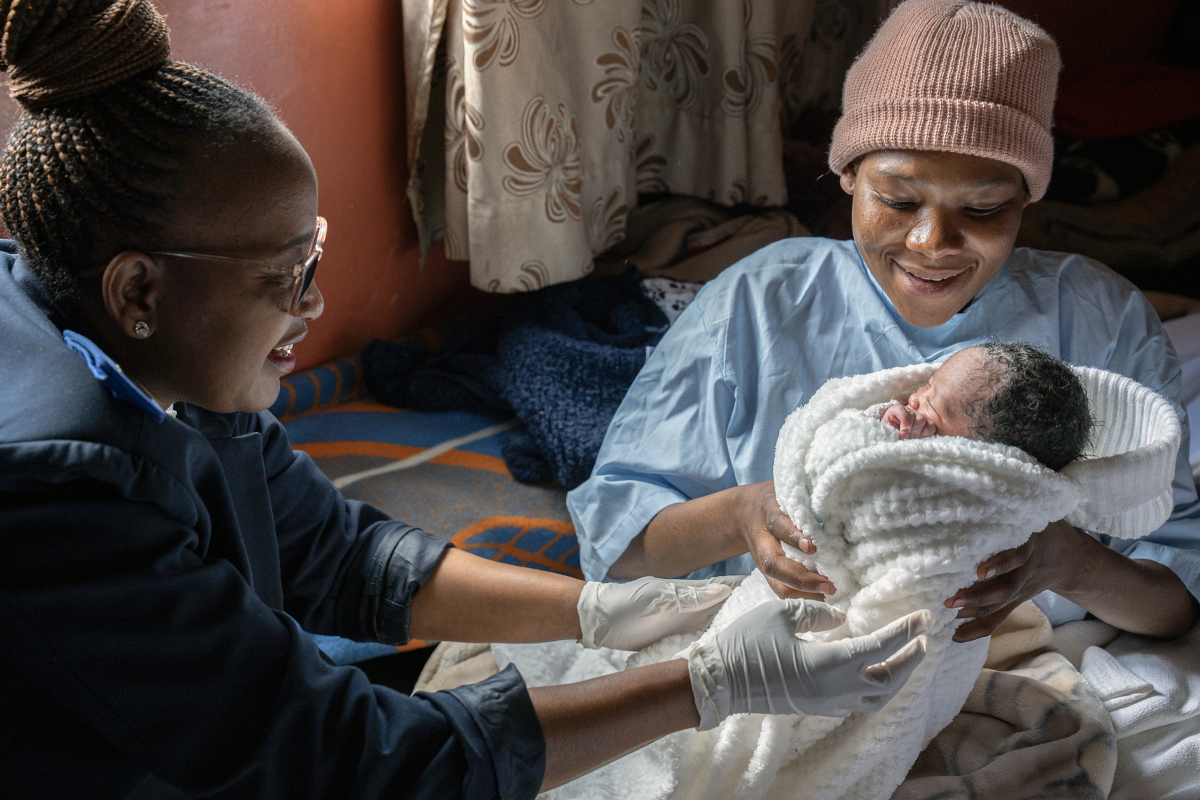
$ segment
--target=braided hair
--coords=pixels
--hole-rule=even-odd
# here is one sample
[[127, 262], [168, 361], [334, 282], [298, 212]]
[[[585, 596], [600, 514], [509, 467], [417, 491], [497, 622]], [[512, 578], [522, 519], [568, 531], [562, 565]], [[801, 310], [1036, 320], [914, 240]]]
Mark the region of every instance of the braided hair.
[[264, 100], [198, 66], [169, 60], [169, 35], [165, 22], [148, 0], [0, 0], [4, 28], [0, 42], [0, 67], [10, 74], [10, 93], [24, 110], [10, 132], [0, 172], [0, 213], [31, 268], [58, 299], [76, 299], [83, 293], [80, 276], [126, 249], [159, 249], [170, 244], [170, 205], [194, 175], [198, 154], [219, 150], [245, 138], [265, 139], [276, 134], [280, 123]]

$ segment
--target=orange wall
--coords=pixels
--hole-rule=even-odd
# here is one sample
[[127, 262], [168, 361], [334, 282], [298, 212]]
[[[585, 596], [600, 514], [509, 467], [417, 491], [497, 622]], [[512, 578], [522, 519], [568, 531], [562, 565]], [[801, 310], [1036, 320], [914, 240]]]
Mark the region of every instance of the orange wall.
[[[154, 0], [171, 27], [173, 59], [199, 62], [263, 95], [272, 103], [309, 153], [318, 173], [321, 211], [331, 226], [317, 280], [326, 300], [326, 313], [311, 325], [308, 339], [296, 349], [300, 369], [357, 351], [372, 338], [396, 338], [469, 283], [465, 263], [445, 261], [439, 245], [421, 270], [417, 239], [405, 193], [406, 184], [401, 2], [390, 0]], [[5, 91], [0, 109], [0, 122], [6, 129], [16, 112]]]

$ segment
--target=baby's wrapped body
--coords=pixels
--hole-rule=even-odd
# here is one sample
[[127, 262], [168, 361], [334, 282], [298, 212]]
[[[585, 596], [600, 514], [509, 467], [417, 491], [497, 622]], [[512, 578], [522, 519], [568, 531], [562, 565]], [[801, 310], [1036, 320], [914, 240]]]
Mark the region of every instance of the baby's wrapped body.
[[[877, 798], [891, 795], [923, 748], [960, 711], [986, 658], [987, 639], [960, 645], [951, 641], [957, 611], [945, 608], [943, 600], [975, 581], [974, 568], [992, 554], [1020, 545], [1034, 532], [1063, 517], [1084, 529], [1135, 538], [1156, 529], [1171, 511], [1171, 479], [1181, 429], [1168, 402], [1126, 378], [1095, 370], [1079, 369], [1098, 425], [1090, 455], [1056, 473], [1013, 446], [951, 436], [901, 440], [897, 430], [880, 421], [878, 404], [909, 395], [927, 382], [937, 366], [920, 365], [830, 381], [786, 421], [777, 443], [774, 474], [779, 506], [817, 545], [815, 557], [786, 547], [789, 555], [830, 578], [838, 590], [827, 600], [846, 613], [847, 622], [837, 630], [805, 637], [840, 638], [868, 633], [923, 607], [935, 614], [926, 658], [884, 710], [843, 717], [732, 716], [713, 731], [680, 733], [555, 791], [556, 797], [624, 796], [666, 798]], [[775, 596], [757, 570], [736, 589], [700, 641], [709, 641], [733, 619]], [[694, 637], [673, 637], [631, 657], [627, 666], [669, 659], [693, 644]], [[592, 673], [603, 666], [582, 664], [580, 659], [614, 657], [580, 654], [569, 663], [572, 674]], [[505, 649], [523, 671], [535, 660]]]
[[[818, 547], [814, 558], [788, 547], [789, 555], [830, 578], [839, 590], [828, 601], [848, 612], [848, 623], [838, 636], [872, 629], [903, 606], [928, 607], [947, 622], [953, 615], [940, 602], [974, 580], [974, 566], [996, 552], [1019, 546], [1034, 532], [1061, 518], [1089, 531], [1135, 537], [1153, 531], [1170, 512], [1170, 464], [1178, 445], [1178, 421], [1162, 398], [1128, 379], [1093, 369], [1076, 370], [1090, 406], [1082, 415], [1097, 420], [1094, 439], [1088, 456], [1054, 472], [1017, 447], [967, 437], [967, 433], [908, 439], [880, 419], [895, 400], [924, 392], [946, 373], [936, 365], [920, 365], [829, 382], [787, 420], [778, 439], [774, 475], [779, 505]], [[949, 398], [943, 393], [942, 416], [948, 416]], [[969, 353], [961, 350], [947, 365]]]
[[[792, 552], [801, 562], [818, 562], [838, 587], [837, 600], [858, 599], [850, 629], [872, 624], [893, 611], [900, 599], [886, 596], [868, 619], [860, 619], [869, 598], [888, 592], [888, 571], [902, 565], [891, 564], [884, 551], [889, 545], [922, 562], [932, 561], [958, 573], [956, 552], [964, 546], [949, 525], [966, 524], [978, 540], [991, 541], [988, 529], [979, 526], [989, 520], [1002, 524], [1001, 538], [1012, 528], [1014, 511], [1004, 509], [1005, 504], [1029, 505], [1021, 494], [983, 483], [971, 448], [964, 449], [944, 440], [947, 436], [1010, 446], [1002, 455], [1021, 459], [1014, 447], [1040, 465], [1058, 471], [1082, 456], [1094, 426], [1087, 392], [1079, 375], [1068, 365], [1037, 348], [1020, 343], [996, 342], [961, 349], [934, 371], [920, 387], [864, 409], [844, 408], [817, 427], [800, 464], [798, 451], [778, 452], [777, 479], [787, 486], [788, 471], [804, 473], [806, 491], [812, 492], [810, 480], [826, 476], [842, 458], [853, 464], [858, 453], [890, 443], [933, 437], [943, 438], [912, 453], [893, 449], [891, 466], [884, 448], [875, 469], [841, 483], [841, 511], [831, 502], [829, 524], [812, 524], [813, 536], [825, 544], [816, 560]], [[914, 458], [932, 463], [961, 461], [960, 483], [913, 471], [909, 462]], [[903, 508], [870, 509], [853, 487], [865, 483], [867, 496], [883, 485]], [[915, 607], [930, 606], [930, 592], [941, 582], [928, 580], [921, 582]], [[816, 409], [823, 401], [816, 400], [789, 425], [801, 425], [801, 415], [811, 422], [825, 414]], [[917, 518], [907, 524], [895, 514], [915, 511]], [[922, 564], [912, 564], [911, 571], [928, 575], [929, 569]], [[799, 517], [811, 512], [811, 499], [796, 512]], [[854, 519], [865, 510], [876, 515], [868, 519]], [[1070, 494], [1071, 485], [1053, 487]], [[941, 507], [941, 522], [932, 514]], [[912, 491], [902, 500], [906, 486]]]

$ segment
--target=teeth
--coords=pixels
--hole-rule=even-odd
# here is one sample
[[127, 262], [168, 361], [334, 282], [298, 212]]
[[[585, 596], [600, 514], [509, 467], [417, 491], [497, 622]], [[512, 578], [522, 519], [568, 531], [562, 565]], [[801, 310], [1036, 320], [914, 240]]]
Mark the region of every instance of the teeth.
[[284, 346], [275, 348], [272, 350], [272, 354], [278, 357], [290, 357], [294, 344], [289, 344]]
[[[914, 273], [909, 272], [909, 274], [922, 280], [930, 282], [942, 282], [956, 276], [951, 275], [939, 278], [928, 278], [917, 275]], [[908, 272], [907, 270], [904, 271]]]

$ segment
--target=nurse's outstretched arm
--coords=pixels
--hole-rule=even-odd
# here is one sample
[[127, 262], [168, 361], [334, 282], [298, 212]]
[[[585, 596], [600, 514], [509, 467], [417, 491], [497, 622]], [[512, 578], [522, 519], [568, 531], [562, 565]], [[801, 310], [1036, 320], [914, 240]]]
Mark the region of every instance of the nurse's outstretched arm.
[[805, 642], [796, 637], [799, 632], [837, 628], [844, 620], [842, 613], [823, 603], [800, 600], [780, 601], [763, 604], [731, 623], [712, 640], [689, 648], [681, 658], [579, 683], [529, 690], [546, 741], [546, 771], [541, 789], [546, 790], [591, 771], [664, 735], [690, 727], [708, 730], [735, 713], [840, 715], [881, 709], [902, 686], [925, 655], [926, 641], [921, 635], [932, 624], [933, 615], [921, 610], [867, 636], [833, 642]]
[[408, 631], [413, 638], [444, 641], [521, 643], [576, 639], [589, 648], [605, 647], [637, 651], [670, 635], [704, 630], [742, 576], [697, 581], [644, 578], [624, 584], [585, 582], [568, 576], [491, 561], [453, 548], [445, 549], [428, 580], [413, 597]]

